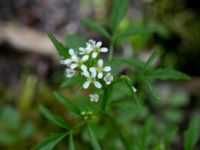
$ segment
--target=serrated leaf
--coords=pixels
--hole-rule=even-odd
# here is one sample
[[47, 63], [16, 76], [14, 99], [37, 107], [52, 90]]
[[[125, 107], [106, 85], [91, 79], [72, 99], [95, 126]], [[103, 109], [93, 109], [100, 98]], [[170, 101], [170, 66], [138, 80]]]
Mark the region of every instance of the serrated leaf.
[[193, 150], [193, 149], [195, 146], [199, 138], [200, 132], [200, 117], [198, 116], [196, 116], [192, 118], [189, 125], [188, 129], [184, 132], [184, 150]]
[[68, 149], [71, 150], [75, 150], [75, 147], [72, 133], [70, 133], [69, 138], [69, 145]]
[[59, 42], [51, 32], [47, 32], [47, 33], [49, 37], [53, 43], [58, 52], [61, 57], [65, 58], [69, 57], [68, 50], [68, 48], [63, 45], [63, 44]]
[[156, 56], [157, 58], [159, 54], [159, 50], [158, 49], [154, 49], [150, 56], [145, 64], [143, 71], [144, 70], [145, 71], [147, 69], [151, 67], [151, 65], [156, 58]]
[[80, 21], [83, 23], [81, 24], [83, 24], [90, 29], [100, 34], [110, 40], [111, 38], [110, 34], [107, 32], [103, 26], [96, 22], [94, 22], [90, 20], [85, 19], [85, 20]]
[[63, 139], [64, 139], [67, 134], [68, 133], [56, 133], [58, 134], [54, 134], [46, 138], [39, 143], [39, 144], [32, 148], [32, 150], [51, 150]]
[[151, 71], [144, 74], [146, 76], [150, 79], [154, 79], [165, 80], [171, 79], [178, 80], [186, 80], [190, 79], [189, 76], [181, 72], [175, 70], [171, 68], [158, 68], [160, 69], [152, 70]]
[[58, 126], [62, 127], [63, 128], [70, 129], [69, 125], [67, 125], [65, 121], [61, 118], [55, 115], [46, 108], [45, 107], [40, 105], [39, 108], [40, 112], [50, 121]]
[[144, 67], [145, 63], [142, 61], [132, 57], [116, 57], [115, 59], [114, 57], [112, 61], [115, 61], [130, 65], [131, 67], [135, 67], [141, 69]]
[[90, 139], [92, 145], [94, 149], [95, 150], [101, 150], [101, 148], [96, 138], [96, 137], [89, 124], [87, 124], [87, 129]]
[[63, 88], [69, 87], [77, 83], [82, 83], [84, 79], [84, 77], [80, 76], [73, 76], [73, 77], [65, 79], [63, 83], [61, 85], [62, 89]]
[[115, 34], [113, 38], [113, 41], [119, 41], [123, 39], [124, 38], [138, 34], [150, 33], [153, 32], [153, 29], [149, 28], [136, 28], [130, 27], [132, 28], [128, 28]]
[[62, 96], [62, 95], [57, 92], [53, 92], [54, 95], [58, 101], [62, 103], [65, 107], [75, 114], [79, 116], [80, 116], [80, 110], [78, 106], [74, 103], [69, 100], [68, 100]]
[[115, 31], [118, 26], [126, 13], [128, 9], [129, 5], [129, 0], [113, 0], [113, 4], [112, 9], [110, 20], [111, 29]]
[[67, 46], [74, 49], [74, 50], [78, 50], [79, 47], [84, 47], [85, 45], [86, 40], [82, 37], [78, 35], [74, 34], [71, 34], [66, 36], [66, 40]]

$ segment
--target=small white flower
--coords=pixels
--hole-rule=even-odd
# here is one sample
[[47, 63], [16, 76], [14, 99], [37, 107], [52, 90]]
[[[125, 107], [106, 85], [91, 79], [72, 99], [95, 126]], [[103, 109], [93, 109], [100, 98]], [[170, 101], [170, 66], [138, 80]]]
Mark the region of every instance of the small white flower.
[[66, 75], [69, 79], [70, 78], [75, 75], [75, 70], [71, 69], [72, 68], [67, 68], [66, 71]]
[[97, 57], [99, 52], [106, 52], [109, 50], [105, 47], [102, 47], [101, 49], [102, 42], [98, 41], [100, 42], [95, 42], [94, 40], [90, 40], [85, 44], [88, 46], [92, 47], [93, 51], [92, 49], [92, 58], [96, 58]]
[[84, 62], [88, 60], [89, 56], [86, 55], [81, 58], [80, 59], [76, 53], [75, 53], [73, 49], [72, 48], [70, 52], [69, 50], [69, 52], [71, 56], [71, 66], [69, 66], [73, 69], [77, 68], [79, 66], [80, 67]]
[[82, 71], [82, 75], [84, 75], [87, 79], [87, 81], [83, 84], [83, 88], [86, 89], [88, 88], [91, 83], [93, 83], [96, 88], [101, 88], [102, 86], [100, 82], [96, 81], [96, 77], [97, 73], [96, 70], [89, 71], [91, 72], [89, 73], [86, 66], [84, 65], [82, 65], [81, 68], [83, 72]]
[[90, 94], [89, 97], [90, 97], [90, 101], [93, 102], [98, 102], [99, 98], [99, 95], [97, 94]]
[[107, 73], [105, 77], [104, 78], [104, 82], [105, 80], [106, 84], [111, 84], [111, 83], [113, 80], [113, 75], [112, 77], [111, 73]]
[[98, 66], [96, 68], [92, 67], [91, 66], [91, 70], [96, 69], [97, 73], [97, 76], [100, 80], [103, 76], [103, 72], [108, 72], [112, 69], [111, 68], [110, 66], [103, 67], [103, 61], [104, 60], [100, 59], [98, 61]]

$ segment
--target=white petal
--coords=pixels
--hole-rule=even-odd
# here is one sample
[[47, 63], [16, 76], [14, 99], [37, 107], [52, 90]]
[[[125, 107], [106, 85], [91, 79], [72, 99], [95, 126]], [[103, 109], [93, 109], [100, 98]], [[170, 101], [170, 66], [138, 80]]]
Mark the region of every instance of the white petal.
[[99, 49], [102, 44], [102, 41], [101, 43], [100, 41], [96, 43], [96, 45]]
[[73, 61], [71, 59], [67, 59], [65, 60], [61, 60], [60, 63], [63, 64], [67, 65]]
[[106, 72], [107, 72], [111, 71], [111, 67], [109, 66], [107, 66], [102, 69]]
[[100, 49], [100, 52], [108, 52], [108, 48], [104, 47]]
[[88, 55], [84, 55], [82, 58], [82, 61], [85, 61], [89, 59], [89, 56]]
[[103, 76], [103, 73], [101, 72], [99, 74], [98, 72], [98, 77], [100, 80]]
[[75, 55], [75, 53], [73, 49], [69, 49], [69, 53], [71, 56]]
[[74, 55], [70, 58], [74, 61], [77, 62], [79, 59], [77, 55]]
[[70, 66], [72, 68], [70, 69], [75, 69], [78, 65], [75, 63]]
[[104, 60], [100, 59], [98, 61], [98, 66], [102, 67], [103, 65], [103, 61]]
[[94, 70], [92, 66], [90, 69], [91, 69], [90, 72], [91, 70], [91, 75], [93, 78], [97, 78], [96, 77], [97, 72], [95, 68]]
[[91, 67], [89, 70], [91, 71], [89, 72], [93, 72], [97, 70], [96, 69], [95, 67]]
[[86, 81], [83, 85], [83, 88], [86, 89], [88, 88], [91, 82], [90, 81]]
[[81, 69], [84, 71], [87, 71], [87, 67], [85, 65], [81, 65]]
[[84, 48], [82, 47], [79, 48], [80, 51], [84, 51]]
[[96, 81], [92, 82], [94, 83], [95, 87], [100, 88], [102, 87], [101, 83], [100, 83]]
[[92, 58], [96, 58], [98, 53], [97, 52], [93, 52], [92, 54]]

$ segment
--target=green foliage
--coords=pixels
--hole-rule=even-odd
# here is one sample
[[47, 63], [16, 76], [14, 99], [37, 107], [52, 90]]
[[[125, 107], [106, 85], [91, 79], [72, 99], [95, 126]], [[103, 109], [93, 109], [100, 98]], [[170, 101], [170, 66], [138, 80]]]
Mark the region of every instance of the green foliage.
[[96, 22], [90, 21], [92, 20], [88, 20], [84, 19], [86, 20], [82, 20], [82, 22], [85, 26], [98, 33], [110, 40], [111, 38], [110, 34], [109, 34], [103, 26]]
[[95, 150], [101, 150], [101, 148], [97, 140], [95, 135], [92, 130], [89, 124], [87, 124], [87, 129], [90, 139], [92, 145], [94, 149]]
[[64, 58], [67, 58], [69, 55], [67, 51], [68, 51], [68, 48], [66, 47], [56, 39], [54, 35], [50, 32], [48, 32], [48, 35], [55, 47], [58, 51], [59, 55]]
[[109, 23], [112, 30], [115, 31], [118, 26], [126, 13], [128, 9], [129, 4], [129, 0], [113, 0], [113, 5], [111, 14], [110, 21]]
[[184, 132], [184, 150], [193, 150], [199, 138], [200, 132], [200, 117], [198, 116], [196, 116], [192, 118], [189, 125], [188, 129]]
[[78, 35], [72, 34], [68, 35], [66, 37], [66, 43], [67, 47], [74, 48], [72, 49], [76, 50], [80, 47], [83, 47], [85, 44], [86, 40], [82, 37]]
[[52, 150], [60, 141], [66, 137], [67, 133], [55, 133], [57, 134], [53, 134], [49, 136], [43, 140], [39, 144], [32, 148], [32, 150]]
[[71, 150], [75, 150], [75, 147], [72, 133], [70, 133], [69, 136], [69, 145], [68, 149]]
[[80, 110], [78, 106], [69, 100], [65, 99], [63, 96], [56, 92], [53, 93], [57, 100], [62, 103], [65, 107], [75, 114], [78, 115], [80, 115]]
[[[46, 108], [42, 106], [39, 107], [41, 113], [50, 121], [56, 125], [67, 130], [63, 133], [54, 134], [46, 138], [32, 150], [43, 149], [52, 149], [63, 139], [68, 135], [68, 149], [75, 150], [75, 145], [74, 138], [75, 134], [79, 134], [84, 133], [81, 127], [84, 126], [88, 134], [88, 139], [85, 141], [89, 141], [95, 150], [106, 149], [124, 149], [145, 150], [147, 149], [162, 150], [169, 148], [172, 141], [176, 135], [177, 128], [174, 124], [169, 128], [158, 119], [150, 114], [151, 110], [154, 110], [154, 105], [160, 105], [157, 103], [152, 103], [152, 101], [148, 101], [150, 109], [146, 104], [145, 98], [149, 100], [149, 96], [145, 97], [143, 87], [154, 101], [160, 99], [159, 95], [154, 87], [154, 80], [189, 79], [189, 77], [185, 74], [168, 67], [166, 68], [158, 68], [154, 65], [154, 61], [159, 58], [160, 52], [157, 48], [153, 50], [146, 62], [139, 60], [136, 56], [122, 57], [124, 56], [113, 57], [113, 51], [120, 43], [124, 38], [138, 34], [145, 35], [149, 35], [154, 32], [161, 32], [160, 29], [154, 29], [147, 27], [140, 27], [136, 28], [129, 26], [122, 30], [118, 30], [120, 23], [128, 10], [129, 0], [113, 0], [112, 11], [109, 20], [110, 33], [108, 31], [105, 27], [98, 23], [88, 19], [82, 20], [82, 24], [88, 28], [103, 36], [109, 40], [109, 58], [105, 65], [111, 65], [114, 76], [113, 82], [109, 84], [106, 83], [104, 78], [98, 80], [103, 87], [97, 90], [92, 87], [89, 88], [83, 92], [81, 92], [83, 84], [88, 81], [92, 84], [95, 79], [90, 80], [90, 78], [82, 77], [83, 72], [77, 69], [76, 76], [64, 80], [61, 85], [61, 89], [68, 88], [72, 88], [78, 91], [66, 96], [54, 91], [53, 94], [58, 101], [70, 112], [78, 116], [74, 122], [73, 118], [69, 125], [61, 118], [57, 116]], [[47, 34], [55, 46], [62, 58], [69, 58], [68, 49], [73, 48], [78, 56], [79, 47], [84, 47], [86, 40], [78, 35], [72, 34], [66, 36], [65, 46], [56, 39], [51, 32]], [[194, 146], [198, 138], [197, 134], [194, 133], [194, 128], [197, 129], [197, 121], [192, 121], [192, 122], [189, 128], [185, 133], [184, 138], [185, 150], [191, 150]], [[164, 119], [171, 117], [171, 121], [181, 118], [181, 112], [174, 109], [168, 109], [165, 113], [161, 114]], [[98, 94], [99, 102], [89, 102], [89, 96], [84, 96], [91, 92], [94, 92], [90, 94]], [[83, 63], [88, 65], [88, 74], [91, 72], [89, 64], [97, 62], [99, 58], [91, 60], [85, 62], [79, 62], [79, 68]], [[118, 72], [118, 69], [125, 65], [125, 69], [121, 72]], [[104, 142], [106, 138], [110, 138], [108, 142]], [[138, 87], [138, 90], [135, 89], [135, 83]], [[78, 85], [79, 90], [73, 85]], [[103, 143], [99, 144], [98, 139]], [[87, 57], [91, 56], [90, 52]], [[154, 127], [159, 126], [156, 130]], [[94, 48], [94, 50], [98, 50], [98, 48]], [[102, 130], [103, 134], [99, 134]], [[95, 46], [95, 41], [92, 46]], [[82, 65], [82, 71], [84, 70]]]
[[63, 128], [69, 129], [70, 128], [68, 124], [66, 124], [66, 123], [61, 117], [57, 117], [56, 115], [51, 112], [46, 108], [43, 106], [39, 106], [40, 112], [50, 121], [56, 125], [57, 125]]
[[30, 137], [34, 130], [34, 128], [33, 124], [28, 121], [24, 121], [22, 125], [21, 115], [17, 110], [12, 107], [8, 106], [7, 106], [2, 109], [1, 108], [0, 115], [0, 143], [6, 145], [12, 145], [24, 140]]

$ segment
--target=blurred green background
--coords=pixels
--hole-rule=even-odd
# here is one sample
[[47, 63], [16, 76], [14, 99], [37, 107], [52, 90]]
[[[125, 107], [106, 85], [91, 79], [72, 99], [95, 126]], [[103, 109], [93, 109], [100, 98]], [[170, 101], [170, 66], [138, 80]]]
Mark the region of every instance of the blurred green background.
[[[74, 92], [73, 87], [69, 89], [60, 88], [60, 85], [65, 77], [64, 74], [64, 67], [59, 64], [59, 59], [55, 49], [46, 35], [46, 31], [50, 31], [54, 33], [64, 42], [66, 35], [76, 33], [85, 37], [103, 41], [106, 47], [109, 41], [87, 29], [80, 23], [81, 19], [88, 18], [96, 20], [105, 26], [111, 10], [112, 1], [106, 0], [19, 0], [1, 0], [0, 3], [0, 150], [15, 150], [13, 149], [25, 150], [29, 149], [36, 144], [51, 131], [59, 131], [60, 129], [56, 127], [49, 122], [39, 113], [38, 108], [39, 104], [45, 104], [50, 109], [70, 121], [75, 121], [62, 106], [62, 105], [56, 102], [52, 94], [53, 90], [60, 90], [66, 97], [70, 95], [70, 92]], [[161, 101], [152, 103], [148, 101], [148, 96], [144, 93], [139, 94], [144, 100], [146, 107], [138, 112], [133, 108], [127, 109], [125, 103], [116, 114], [118, 115], [118, 122], [127, 124], [126, 128], [138, 136], [137, 129], [143, 126], [151, 113], [157, 120], [151, 132], [155, 130], [160, 133], [165, 130], [166, 126], [178, 126], [177, 135], [172, 144], [170, 149], [183, 149], [183, 132], [187, 127], [189, 121], [193, 115], [200, 114], [200, 26], [200, 1], [196, 0], [130, 0], [130, 8], [124, 20], [120, 25], [121, 30], [129, 26], [138, 27], [149, 27], [154, 29], [152, 34], [146, 34], [136, 35], [122, 41], [118, 49], [115, 49], [115, 54], [128, 56], [132, 55], [140, 59], [145, 60], [149, 55], [153, 47], [158, 46], [162, 52], [162, 54], [158, 61], [159, 66], [170, 66], [191, 76], [191, 81], [159, 81], [155, 82], [155, 86], [158, 93], [160, 93]], [[84, 144], [85, 150], [89, 149], [87, 145], [87, 136], [83, 134], [74, 138], [81, 142], [76, 143], [79, 148]], [[99, 139], [103, 139], [105, 135], [102, 127], [101, 135], [99, 132]], [[65, 142], [58, 145], [58, 149], [65, 149]], [[115, 87], [121, 89], [126, 95], [126, 89], [121, 85]], [[113, 93], [113, 99], [118, 98], [124, 95], [116, 95], [119, 93]], [[127, 122], [134, 122], [134, 127], [129, 126]], [[200, 147], [199, 141], [196, 148]]]

